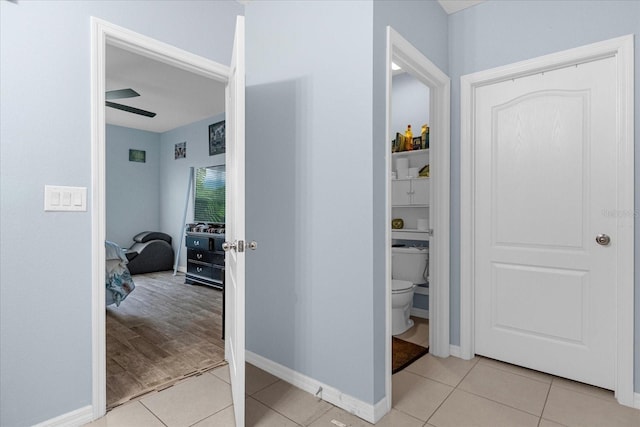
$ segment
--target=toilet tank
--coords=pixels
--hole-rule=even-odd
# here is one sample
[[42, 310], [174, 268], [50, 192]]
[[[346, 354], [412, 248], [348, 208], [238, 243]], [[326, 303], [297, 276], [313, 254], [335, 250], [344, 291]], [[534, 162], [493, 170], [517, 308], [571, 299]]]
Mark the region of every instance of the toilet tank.
[[409, 281], [415, 284], [420, 284], [428, 282], [423, 276], [427, 264], [428, 256], [428, 248], [402, 247], [394, 247], [392, 250], [392, 279]]

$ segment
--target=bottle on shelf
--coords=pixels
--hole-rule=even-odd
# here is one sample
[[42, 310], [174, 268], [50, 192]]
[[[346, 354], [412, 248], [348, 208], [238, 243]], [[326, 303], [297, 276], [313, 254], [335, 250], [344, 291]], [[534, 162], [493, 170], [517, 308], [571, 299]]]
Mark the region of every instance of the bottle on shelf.
[[413, 150], [413, 134], [411, 129], [411, 125], [408, 125], [407, 129], [405, 132], [405, 151], [409, 151]]
[[429, 128], [427, 124], [422, 125], [421, 139], [422, 145], [421, 149], [428, 149], [429, 147]]

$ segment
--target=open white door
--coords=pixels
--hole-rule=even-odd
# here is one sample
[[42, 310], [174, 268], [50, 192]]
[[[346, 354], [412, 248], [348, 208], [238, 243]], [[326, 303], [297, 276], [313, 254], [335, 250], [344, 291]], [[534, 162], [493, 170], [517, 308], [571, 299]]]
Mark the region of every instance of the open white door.
[[225, 355], [229, 365], [235, 417], [237, 427], [244, 427], [245, 402], [245, 244], [245, 128], [245, 82], [244, 17], [238, 16], [237, 21], [229, 78], [226, 90], [226, 171], [227, 175], [226, 186], [226, 241], [224, 248], [226, 252], [225, 289], [225, 308], [226, 312], [225, 335]]

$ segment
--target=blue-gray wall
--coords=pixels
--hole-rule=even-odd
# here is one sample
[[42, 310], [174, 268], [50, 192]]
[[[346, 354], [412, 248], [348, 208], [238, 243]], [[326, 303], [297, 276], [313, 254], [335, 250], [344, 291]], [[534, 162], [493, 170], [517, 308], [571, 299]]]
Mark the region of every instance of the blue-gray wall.
[[[189, 181], [190, 167], [200, 167], [220, 165], [225, 163], [225, 154], [220, 154], [209, 156], [209, 140], [208, 129], [209, 125], [224, 120], [224, 113], [209, 118], [165, 132], [161, 134], [159, 143], [160, 179], [160, 230], [173, 236], [173, 247], [177, 254], [179, 244], [185, 245], [182, 239], [184, 232], [183, 218], [188, 185]], [[186, 142], [186, 158], [174, 159], [175, 143]], [[186, 222], [193, 222], [193, 187], [190, 193]], [[186, 250], [182, 248], [178, 265], [186, 268]]]
[[[190, 167], [199, 167], [220, 165], [225, 163], [225, 154], [209, 156], [208, 145], [208, 125], [224, 120], [224, 113], [159, 134], [123, 127], [108, 125], [106, 135], [107, 160], [106, 171], [107, 224], [106, 229], [107, 240], [112, 240], [124, 248], [133, 244], [132, 237], [141, 231], [152, 230], [162, 231], [172, 236], [174, 252], [178, 250], [184, 230], [183, 217], [190, 171]], [[146, 150], [146, 163], [128, 162], [128, 148], [142, 149]], [[174, 159], [175, 143], [186, 142], [187, 154], [186, 158]], [[186, 222], [193, 222], [193, 190], [191, 190], [187, 211]], [[186, 254], [184, 250], [180, 253], [179, 266], [186, 268]]]
[[418, 49], [444, 72], [448, 72], [448, 17], [436, 1], [401, 1], [374, 0], [373, 31], [373, 136], [372, 140], [373, 160], [372, 175], [368, 184], [373, 192], [373, 250], [371, 254], [373, 261], [373, 286], [374, 292], [372, 301], [374, 317], [374, 362], [375, 402], [383, 397], [385, 376], [385, 345], [388, 338], [385, 333], [385, 315], [386, 277], [385, 230], [390, 226], [385, 222], [386, 204], [385, 182], [388, 178], [386, 174], [386, 158], [389, 144], [385, 134], [386, 108], [386, 26], [391, 26]]
[[372, 1], [341, 2], [249, 2], [246, 6], [246, 56], [247, 60], [246, 121], [246, 197], [247, 239], [259, 241], [259, 250], [247, 256], [246, 323], [246, 342], [249, 350], [370, 404], [381, 391], [373, 389], [374, 330], [372, 260], [372, 115]]
[[[244, 7], [232, 0], [211, 2], [193, 1], [132, 2], [112, 1], [38, 1], [0, 2], [0, 91], [2, 98], [0, 105], [0, 235], [0, 426], [29, 426], [91, 404], [92, 386], [91, 353], [91, 212], [43, 212], [43, 190], [45, 184], [91, 187], [90, 68], [90, 15], [98, 17], [224, 64], [230, 63], [236, 15], [243, 14]], [[24, 254], [39, 253], [37, 261]]]
[[[460, 284], [459, 264], [460, 254], [460, 76], [470, 73], [511, 63], [624, 35], [635, 33], [635, 135], [636, 145], [640, 140], [640, 109], [638, 105], [640, 98], [640, 42], [637, 36], [640, 32], [640, 1], [489, 1], [449, 16], [449, 73], [452, 80], [451, 163], [451, 344], [459, 344]], [[640, 392], [640, 247], [640, 220], [636, 214], [635, 329], [635, 390]], [[636, 148], [636, 204], [640, 197], [640, 149]]]
[[399, 132], [404, 133], [408, 125], [412, 126], [413, 137], [420, 136], [422, 125], [426, 124], [430, 125], [429, 118], [430, 109], [429, 100], [429, 88], [409, 73], [402, 73], [393, 77], [392, 92], [392, 108], [391, 129], [395, 132]]
[[[146, 131], [111, 125], [106, 125], [106, 239], [116, 243], [121, 247], [128, 248], [133, 242], [132, 237], [140, 232], [150, 230], [160, 230], [160, 164], [159, 160], [160, 146], [160, 134]], [[144, 150], [146, 154], [146, 163], [129, 161], [129, 149]]]

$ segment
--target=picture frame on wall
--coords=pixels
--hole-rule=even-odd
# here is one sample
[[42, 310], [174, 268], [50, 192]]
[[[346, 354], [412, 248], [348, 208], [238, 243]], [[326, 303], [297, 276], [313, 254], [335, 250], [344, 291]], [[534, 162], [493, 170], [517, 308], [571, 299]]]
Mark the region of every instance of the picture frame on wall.
[[175, 159], [187, 158], [186, 157], [186, 140], [185, 142], [177, 143], [175, 145]]
[[146, 161], [146, 151], [142, 150], [133, 149], [129, 149], [129, 161], [132, 162], [136, 162], [145, 163]]
[[220, 121], [209, 126], [209, 156], [225, 153], [225, 147], [226, 149], [225, 140], [225, 121]]

